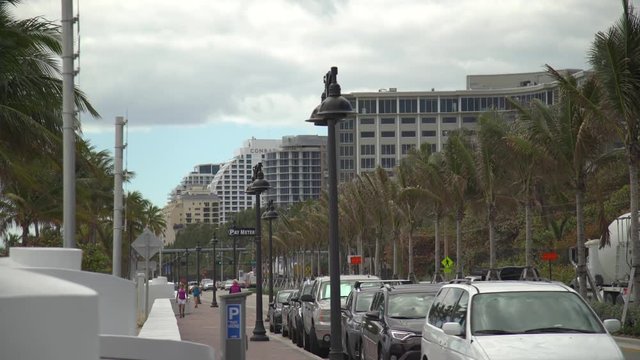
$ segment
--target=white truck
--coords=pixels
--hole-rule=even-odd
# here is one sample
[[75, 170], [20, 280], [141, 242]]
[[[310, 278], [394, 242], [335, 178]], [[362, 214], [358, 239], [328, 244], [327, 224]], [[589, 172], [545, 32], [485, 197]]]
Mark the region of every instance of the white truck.
[[602, 248], [599, 248], [600, 243], [599, 239], [588, 240], [585, 244], [588, 250], [587, 261], [587, 267], [604, 301], [610, 303], [617, 303], [621, 304], [628, 299], [628, 288], [631, 271], [632, 257], [632, 246], [630, 240], [630, 212], [620, 216], [611, 223], [608, 228], [610, 235], [610, 244]]

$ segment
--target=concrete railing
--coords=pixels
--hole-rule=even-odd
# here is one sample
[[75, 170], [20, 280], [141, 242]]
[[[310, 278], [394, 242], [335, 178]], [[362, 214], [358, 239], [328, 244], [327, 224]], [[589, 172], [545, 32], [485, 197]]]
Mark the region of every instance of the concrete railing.
[[158, 339], [181, 340], [180, 334], [173, 308], [170, 299], [155, 299], [148, 317], [138, 335], [140, 337]]

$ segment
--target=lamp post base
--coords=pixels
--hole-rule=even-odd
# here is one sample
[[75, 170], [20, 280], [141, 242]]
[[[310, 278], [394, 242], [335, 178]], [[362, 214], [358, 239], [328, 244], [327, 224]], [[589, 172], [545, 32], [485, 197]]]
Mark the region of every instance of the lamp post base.
[[253, 334], [250, 338], [250, 341], [268, 341], [270, 340], [268, 336], [266, 335], [266, 331], [264, 328], [264, 324], [260, 323], [255, 324], [257, 325], [254, 329]]
[[210, 305], [210, 307], [218, 307], [218, 305], [216, 297], [215, 284], [214, 285], [214, 289], [212, 291], [212, 301]]

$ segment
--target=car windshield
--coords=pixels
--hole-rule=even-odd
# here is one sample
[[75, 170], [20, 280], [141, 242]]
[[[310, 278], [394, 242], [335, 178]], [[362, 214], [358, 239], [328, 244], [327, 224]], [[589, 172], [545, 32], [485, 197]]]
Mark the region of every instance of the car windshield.
[[402, 293], [400, 294], [393, 294], [389, 296], [387, 312], [388, 316], [396, 318], [425, 318], [430, 307], [434, 300], [435, 294], [429, 293]]
[[374, 294], [373, 292], [368, 292], [366, 293], [360, 293], [357, 297], [356, 301], [355, 310], [357, 312], [364, 312], [369, 311], [370, 307]]
[[471, 331], [473, 335], [520, 334], [545, 333], [603, 333], [605, 330], [589, 308], [577, 294], [571, 292], [545, 291], [538, 292], [508, 292], [479, 294], [473, 297], [471, 312]]
[[[353, 288], [355, 283], [355, 280], [351, 281], [340, 281], [340, 297], [347, 297]], [[323, 282], [321, 286], [320, 299], [330, 299], [330, 281], [325, 281], [327, 282]]]
[[287, 301], [288, 298], [291, 292], [289, 291], [285, 292], [279, 292], [277, 295], [277, 297], [276, 302], [281, 303]]

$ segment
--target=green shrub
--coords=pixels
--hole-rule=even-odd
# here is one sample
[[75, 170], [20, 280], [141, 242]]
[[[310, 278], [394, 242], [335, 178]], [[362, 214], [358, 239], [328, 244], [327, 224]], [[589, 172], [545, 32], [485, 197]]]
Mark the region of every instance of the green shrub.
[[[620, 331], [615, 334], [617, 335], [640, 336], [640, 307], [632, 306], [628, 308], [626, 319]], [[623, 305], [621, 304], [617, 304], [603, 303], [595, 301], [589, 303], [601, 320], [610, 319], [622, 319]]]

